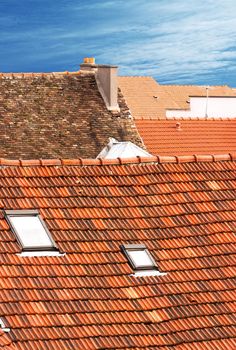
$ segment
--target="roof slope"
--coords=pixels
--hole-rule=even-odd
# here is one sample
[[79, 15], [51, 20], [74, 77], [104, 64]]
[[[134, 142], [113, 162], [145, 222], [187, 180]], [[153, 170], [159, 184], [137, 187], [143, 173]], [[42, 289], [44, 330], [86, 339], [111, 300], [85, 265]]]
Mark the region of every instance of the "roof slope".
[[149, 152], [155, 155], [182, 155], [205, 154], [221, 154], [228, 151], [235, 152], [236, 150], [236, 120], [227, 120], [136, 120], [137, 127]]
[[[166, 119], [166, 109], [189, 109], [189, 103], [188, 105], [189, 96], [206, 96], [206, 89], [204, 86], [184, 85], [162, 85], [157, 82], [151, 77], [137, 77], [119, 77], [118, 79], [120, 88], [124, 96], [131, 111], [132, 115], [135, 119]], [[209, 92], [209, 96], [236, 96], [236, 90], [226, 86], [212, 86]]]
[[[131, 111], [132, 116], [136, 119], [143, 118], [159, 118], [165, 116], [165, 109], [168, 102], [168, 96], [166, 92], [162, 89], [161, 85], [156, 82], [153, 78], [149, 77], [118, 77], [118, 82], [120, 88]], [[174, 107], [178, 107], [177, 106], [174, 102]]]
[[[202, 86], [196, 86], [188, 85], [184, 86], [178, 85], [159, 85], [153, 78], [147, 77], [119, 77], [119, 84], [122, 91], [133, 116], [139, 133], [148, 151], [155, 155], [171, 155], [208, 154], [221, 154], [228, 151], [236, 152], [235, 131], [236, 121], [233, 119], [229, 120], [211, 119], [198, 119], [180, 120], [183, 118], [176, 118], [179, 120], [166, 120], [166, 109], [189, 109], [188, 101], [190, 96], [206, 96], [206, 88]], [[210, 96], [236, 96], [236, 90], [226, 86], [214, 86], [209, 91]], [[181, 124], [181, 127], [176, 127], [177, 122]]]
[[131, 141], [141, 146], [141, 141], [121, 93], [119, 93], [119, 99], [120, 113], [109, 112], [98, 90], [94, 74], [79, 73], [25, 74], [0, 74], [0, 152], [2, 157], [30, 159], [39, 158], [95, 158], [108, 141], [108, 137], [113, 137], [121, 141]]
[[0, 349], [3, 350], [17, 350], [10, 338], [9, 338], [8, 334], [4, 333], [1, 329], [0, 332]]
[[[236, 246], [235, 225], [236, 215], [235, 182], [236, 170], [235, 155], [222, 157], [176, 157], [148, 158], [139, 164], [140, 158], [127, 160], [130, 164], [119, 164], [120, 160], [103, 160], [104, 165], [98, 165], [101, 160], [43, 161], [1, 161], [0, 176], [0, 200], [1, 208], [0, 231], [0, 294], [1, 316], [5, 317], [7, 325], [11, 328], [9, 335], [19, 350], [78, 349], [88, 349], [211, 350], [235, 349], [236, 334], [235, 299]], [[61, 250], [67, 253], [64, 257], [21, 257], [15, 254], [21, 250], [3, 215], [3, 209], [38, 209]], [[137, 278], [130, 276], [132, 270], [120, 250], [120, 245], [127, 243], [143, 243], [149, 248], [161, 271], [167, 272], [166, 276]]]

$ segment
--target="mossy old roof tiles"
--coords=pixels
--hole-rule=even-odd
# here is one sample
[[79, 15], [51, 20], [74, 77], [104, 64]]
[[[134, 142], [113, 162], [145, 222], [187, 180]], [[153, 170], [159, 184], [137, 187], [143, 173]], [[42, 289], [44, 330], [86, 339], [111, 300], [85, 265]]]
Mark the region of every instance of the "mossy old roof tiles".
[[28, 73], [0, 74], [0, 153], [2, 157], [11, 158], [33, 159], [46, 158], [95, 158], [107, 143], [111, 136], [120, 141], [131, 141], [142, 147], [142, 144], [122, 94], [119, 91], [118, 98], [120, 112], [112, 112], [108, 111], [98, 89], [94, 74], [77, 72], [71, 73], [66, 72], [62, 73]]
[[[0, 159], [0, 204], [1, 208], [0, 225], [0, 317], [4, 317], [10, 332], [6, 335], [18, 350], [49, 349], [131, 349], [190, 350], [235, 349], [236, 328], [235, 309], [235, 240], [235, 223], [236, 215], [235, 184], [236, 166], [234, 153], [215, 156], [156, 157], [143, 159], [115, 160], [84, 160], [12, 161]], [[5, 209], [38, 209], [58, 246], [66, 255], [58, 257], [22, 257], [16, 254], [21, 250], [4, 217]], [[146, 245], [160, 268], [167, 275], [139, 277], [130, 276], [133, 272], [120, 248], [120, 244], [142, 244]]]

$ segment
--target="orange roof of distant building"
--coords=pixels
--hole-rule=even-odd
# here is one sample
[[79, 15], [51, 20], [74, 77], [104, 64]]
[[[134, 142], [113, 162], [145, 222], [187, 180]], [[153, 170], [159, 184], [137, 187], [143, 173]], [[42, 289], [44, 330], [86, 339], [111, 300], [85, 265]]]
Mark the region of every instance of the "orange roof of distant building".
[[[189, 109], [189, 105], [188, 101], [190, 96], [206, 96], [206, 87], [202, 86], [186, 85], [162, 85], [157, 82], [151, 77], [137, 77], [118, 77], [119, 86], [131, 111], [132, 116], [136, 119], [166, 119], [166, 109]], [[209, 92], [209, 96], [215, 96], [236, 97], [236, 91], [228, 86], [213, 86]]]
[[[134, 118], [139, 133], [143, 140], [146, 147], [149, 152], [155, 155], [190, 155], [195, 153], [206, 154], [214, 153], [219, 154], [223, 153], [227, 150], [232, 152], [236, 151], [236, 121], [234, 117], [230, 120], [217, 118], [215, 119], [204, 118], [188, 119], [179, 118], [166, 119], [166, 109], [189, 109], [189, 96], [206, 96], [206, 87], [202, 86], [186, 85], [162, 85], [157, 82], [151, 77], [119, 77], [119, 85]], [[236, 90], [226, 86], [214, 86], [209, 89], [209, 96], [236, 97]], [[180, 124], [179, 128], [177, 124]]]

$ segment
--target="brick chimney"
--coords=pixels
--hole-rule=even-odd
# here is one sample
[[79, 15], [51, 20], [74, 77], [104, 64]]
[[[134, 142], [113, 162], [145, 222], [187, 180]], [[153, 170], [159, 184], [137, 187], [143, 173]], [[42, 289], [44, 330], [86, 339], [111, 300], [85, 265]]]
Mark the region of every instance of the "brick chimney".
[[117, 73], [118, 66], [108, 65], [99, 65], [95, 64], [95, 58], [84, 58], [84, 62], [80, 66], [80, 71], [85, 71], [94, 72], [96, 79], [98, 88], [102, 96], [108, 110], [115, 111], [119, 111], [118, 100], [117, 102], [118, 96]]

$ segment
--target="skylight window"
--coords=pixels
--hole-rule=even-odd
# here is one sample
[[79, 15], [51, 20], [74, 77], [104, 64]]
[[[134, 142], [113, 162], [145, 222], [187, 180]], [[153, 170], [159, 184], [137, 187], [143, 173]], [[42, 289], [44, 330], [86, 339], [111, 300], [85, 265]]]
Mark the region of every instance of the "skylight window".
[[5, 323], [1, 317], [0, 319], [0, 327], [2, 330], [2, 331], [6, 332], [10, 332], [10, 329], [6, 327]]
[[57, 250], [56, 245], [51, 236], [45, 224], [39, 214], [37, 210], [8, 210], [5, 212], [8, 221], [11, 227], [24, 251], [48, 251]]
[[122, 245], [121, 248], [123, 252], [127, 258], [131, 266], [135, 271], [146, 270], [157, 270], [157, 266], [149, 251], [148, 250], [145, 245], [141, 244], [132, 244], [128, 245]]

